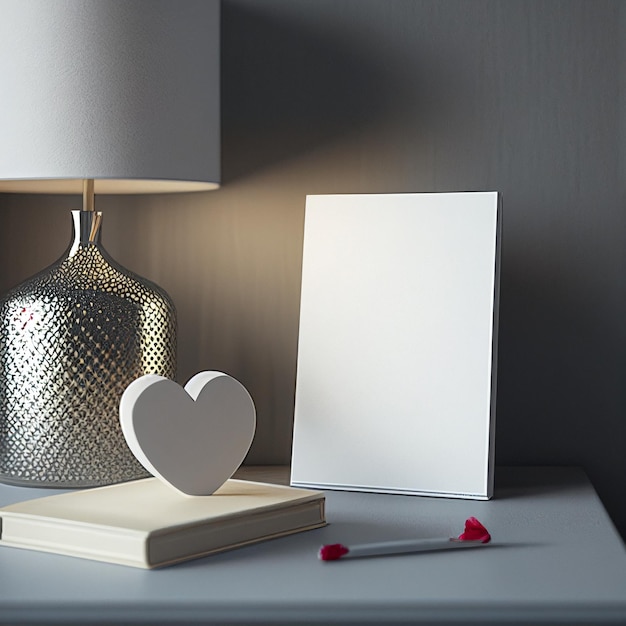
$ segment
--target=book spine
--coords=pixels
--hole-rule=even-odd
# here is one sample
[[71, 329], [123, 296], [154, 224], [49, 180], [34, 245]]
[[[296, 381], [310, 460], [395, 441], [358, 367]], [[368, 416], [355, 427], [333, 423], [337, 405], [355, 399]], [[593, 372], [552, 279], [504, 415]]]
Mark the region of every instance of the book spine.
[[43, 518], [36, 520], [29, 519], [18, 514], [4, 513], [0, 519], [0, 544], [8, 546], [35, 550], [139, 567], [148, 567], [146, 555], [146, 543], [147, 533], [76, 523]]

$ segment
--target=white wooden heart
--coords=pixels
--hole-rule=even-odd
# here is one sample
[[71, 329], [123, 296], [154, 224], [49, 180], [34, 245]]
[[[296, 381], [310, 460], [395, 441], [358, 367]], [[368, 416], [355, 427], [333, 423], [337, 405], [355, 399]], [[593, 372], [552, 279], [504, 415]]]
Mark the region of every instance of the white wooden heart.
[[223, 372], [203, 371], [191, 378], [184, 388], [172, 380], [153, 374], [143, 376], [132, 382], [123, 393], [120, 404], [120, 422], [123, 433], [130, 449], [147, 471], [184, 494], [194, 496], [210, 495], [232, 476], [243, 460], [253, 440], [256, 423], [256, 411], [251, 397], [243, 385]]

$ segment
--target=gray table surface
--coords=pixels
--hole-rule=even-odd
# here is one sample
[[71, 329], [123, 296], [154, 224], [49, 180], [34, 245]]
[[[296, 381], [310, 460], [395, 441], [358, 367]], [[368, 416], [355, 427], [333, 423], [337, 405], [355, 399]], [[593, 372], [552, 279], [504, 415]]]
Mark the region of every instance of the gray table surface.
[[[149, 571], [12, 548], [0, 547], [0, 624], [300, 624], [626, 624], [626, 550], [584, 472], [575, 468], [497, 468], [495, 497], [489, 502], [346, 492], [327, 492], [327, 527], [158, 570]], [[467, 517], [474, 515], [490, 530], [494, 542], [484, 549], [322, 562], [315, 557], [321, 543], [354, 543], [401, 538], [459, 535]], [[0, 505], [49, 494], [49, 490], [24, 489], [0, 484]], [[286, 482], [286, 468], [244, 468], [243, 477]]]

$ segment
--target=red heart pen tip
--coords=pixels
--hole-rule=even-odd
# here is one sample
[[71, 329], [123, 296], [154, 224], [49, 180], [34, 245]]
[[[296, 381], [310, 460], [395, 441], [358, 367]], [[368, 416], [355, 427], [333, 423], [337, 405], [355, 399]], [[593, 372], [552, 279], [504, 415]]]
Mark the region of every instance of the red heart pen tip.
[[336, 560], [347, 554], [350, 551], [347, 547], [341, 544], [329, 544], [321, 547], [318, 554], [320, 560], [327, 561]]
[[466, 520], [464, 532], [458, 537], [459, 540], [464, 541], [480, 541], [483, 543], [487, 543], [491, 541], [491, 536], [485, 527], [475, 517], [471, 517]]

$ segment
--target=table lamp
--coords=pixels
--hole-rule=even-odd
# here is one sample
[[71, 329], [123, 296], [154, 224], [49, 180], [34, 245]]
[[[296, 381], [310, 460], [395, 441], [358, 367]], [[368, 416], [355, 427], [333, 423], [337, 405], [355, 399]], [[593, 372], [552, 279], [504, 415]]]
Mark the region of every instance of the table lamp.
[[94, 194], [202, 191], [220, 186], [219, 78], [219, 1], [209, 0], [0, 0], [0, 88], [3, 94], [0, 121], [0, 193], [83, 193], [83, 210], [71, 211], [74, 233], [66, 253], [54, 264], [9, 292], [0, 301], [0, 481], [21, 486], [54, 487], [88, 487], [136, 479], [146, 475], [126, 445], [119, 424], [119, 399], [129, 383], [143, 374], [154, 373], [173, 378], [176, 370], [176, 316], [172, 301], [161, 288], [118, 265], [103, 249], [100, 238], [102, 214], [94, 210]]

